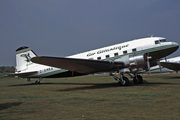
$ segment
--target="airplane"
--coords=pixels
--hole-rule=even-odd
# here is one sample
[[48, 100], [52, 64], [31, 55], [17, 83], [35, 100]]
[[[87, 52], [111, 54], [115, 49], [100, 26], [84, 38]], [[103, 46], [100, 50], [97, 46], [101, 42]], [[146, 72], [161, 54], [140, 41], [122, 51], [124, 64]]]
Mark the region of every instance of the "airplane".
[[[174, 70], [175, 72], [176, 70], [177, 74], [180, 69], [180, 56], [176, 57], [163, 60], [161, 60], [159, 61], [161, 66], [160, 68], [159, 65], [154, 66], [150, 68], [151, 73], [165, 73], [170, 72], [171, 74]], [[144, 70], [140, 72], [142, 73], [140, 74], [148, 73], [148, 72]]]
[[[180, 65], [180, 57], [173, 57], [175, 58], [164, 59], [166, 60], [161, 60], [159, 61], [161, 66], [157, 65], [156, 66], [152, 66], [150, 69], [151, 73], [173, 73], [171, 72], [180, 70], [180, 66], [177, 65]], [[144, 70], [139, 73], [143, 74], [148, 74], [149, 72]], [[171, 64], [175, 65], [176, 66], [172, 66], [176, 68], [172, 68]], [[168, 64], [168, 68], [167, 66]]]
[[145, 38], [137, 39], [130, 41], [101, 48], [69, 56], [65, 57], [55, 57], [37, 56], [30, 48], [25, 46], [21, 47], [16, 50], [16, 70], [14, 74], [19, 77], [26, 78], [30, 81], [30, 78], [40, 78], [34, 83], [39, 84], [43, 77], [44, 78], [69, 77], [85, 75], [97, 73], [108, 72], [112, 72], [116, 71], [119, 72], [119, 77], [113, 76], [116, 81], [118, 81], [119, 85], [125, 86], [129, 85], [129, 79], [123, 75], [128, 72], [133, 78], [134, 83], [139, 84], [143, 83], [143, 78], [139, 75], [139, 71], [145, 70], [150, 72], [150, 66], [157, 65], [157, 61], [161, 58], [165, 57], [171, 54], [176, 51], [179, 47], [178, 43], [172, 42], [168, 42], [165, 38], [161, 37], [151, 37], [153, 36]]

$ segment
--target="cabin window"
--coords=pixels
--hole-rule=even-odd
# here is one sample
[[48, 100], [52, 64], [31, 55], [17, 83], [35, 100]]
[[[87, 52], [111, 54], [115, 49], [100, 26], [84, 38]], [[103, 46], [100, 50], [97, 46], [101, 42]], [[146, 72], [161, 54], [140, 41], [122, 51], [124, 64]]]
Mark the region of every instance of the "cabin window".
[[123, 51], [123, 54], [127, 54], [127, 51]]
[[156, 43], [154, 44], [160, 44], [159, 40], [158, 40], [154, 42]]
[[106, 54], [106, 58], [109, 58], [111, 56], [107, 55]]
[[135, 47], [133, 50], [132, 48], [132, 52], [133, 52], [137, 51]]
[[101, 60], [101, 57], [98, 57], [97, 60]]
[[114, 53], [114, 56], [118, 56], [118, 53]]

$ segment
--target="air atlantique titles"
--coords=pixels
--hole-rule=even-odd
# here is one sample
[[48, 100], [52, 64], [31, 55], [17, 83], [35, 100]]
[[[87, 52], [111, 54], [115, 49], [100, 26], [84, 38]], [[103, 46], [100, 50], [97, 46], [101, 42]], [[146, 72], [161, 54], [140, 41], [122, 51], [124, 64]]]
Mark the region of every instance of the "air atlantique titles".
[[123, 48], [128, 47], [130, 45], [128, 44], [126, 45], [115, 47], [108, 49], [100, 50], [96, 53], [95, 52], [93, 53], [88, 53], [87, 55], [88, 57], [96, 54], [100, 54], [103, 53], [115, 50], [119, 49], [120, 50]]

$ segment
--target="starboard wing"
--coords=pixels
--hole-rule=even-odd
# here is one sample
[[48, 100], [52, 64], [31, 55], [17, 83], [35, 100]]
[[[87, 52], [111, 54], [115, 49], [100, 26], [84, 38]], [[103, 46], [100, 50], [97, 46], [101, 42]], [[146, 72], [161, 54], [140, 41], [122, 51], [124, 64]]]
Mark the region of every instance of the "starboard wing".
[[105, 61], [94, 60], [84, 59], [69, 58], [53, 57], [35, 57], [31, 59], [31, 61], [36, 63], [45, 65], [59, 68], [64, 69], [71, 71], [77, 72], [83, 74], [87, 74], [101, 72], [116, 70], [122, 68], [124, 68], [124, 63], [122, 62]]
[[161, 64], [162, 66], [167, 68], [173, 70], [177, 71], [180, 70], [180, 63], [170, 62], [161, 62]]

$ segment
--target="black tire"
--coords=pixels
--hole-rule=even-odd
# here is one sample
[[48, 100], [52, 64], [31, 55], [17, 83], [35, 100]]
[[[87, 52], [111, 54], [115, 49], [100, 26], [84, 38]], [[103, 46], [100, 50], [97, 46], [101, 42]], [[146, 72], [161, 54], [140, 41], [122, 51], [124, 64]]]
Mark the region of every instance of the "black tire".
[[129, 79], [127, 77], [123, 77], [124, 83], [118, 82], [120, 86], [128, 86], [129, 84]]
[[137, 76], [137, 80], [135, 76], [133, 79], [134, 84], [143, 84], [143, 80], [142, 76], [138, 75]]

